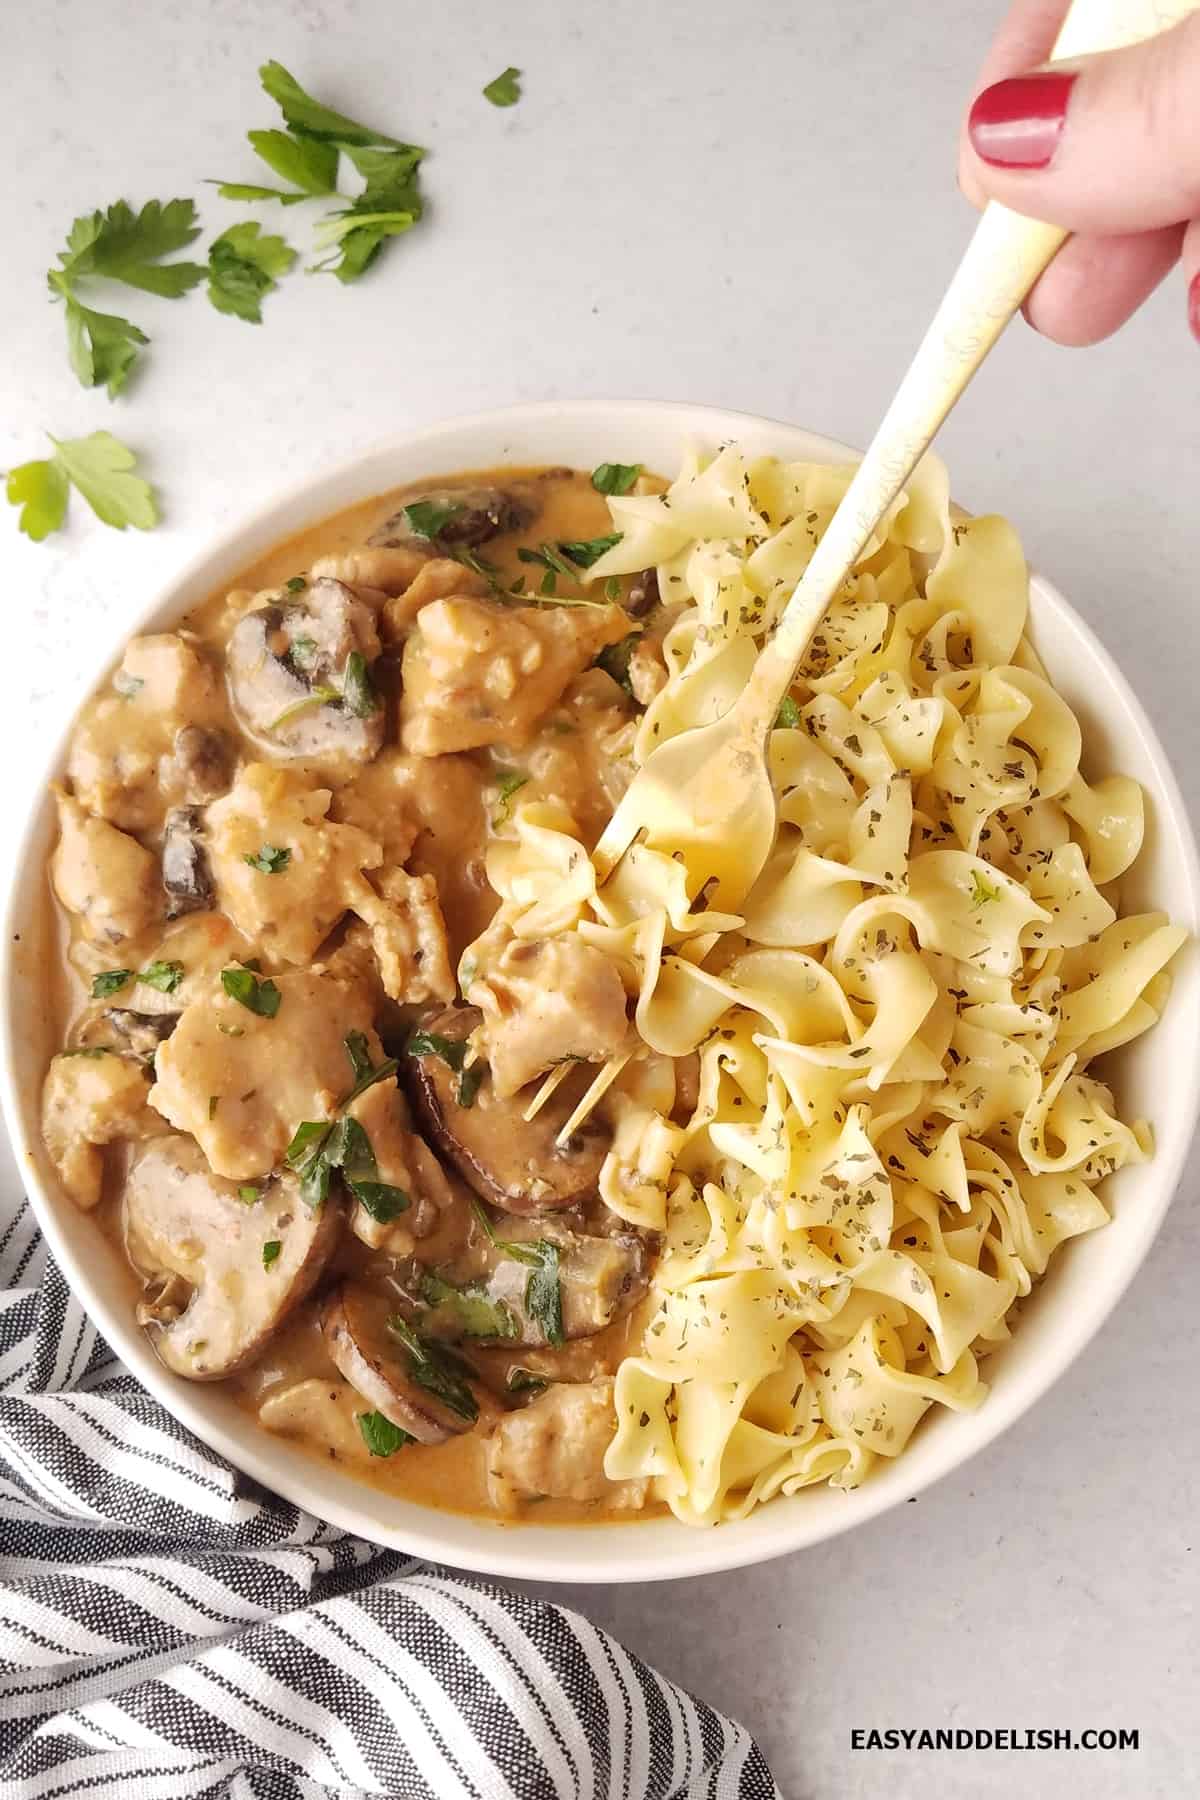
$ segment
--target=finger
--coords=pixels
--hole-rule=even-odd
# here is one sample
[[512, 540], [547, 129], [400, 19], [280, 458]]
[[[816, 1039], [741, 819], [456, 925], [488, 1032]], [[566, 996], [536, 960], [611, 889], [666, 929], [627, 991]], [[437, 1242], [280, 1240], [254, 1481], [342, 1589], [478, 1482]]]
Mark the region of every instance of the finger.
[[1081, 346], [1101, 341], [1115, 331], [1151, 294], [1179, 258], [1183, 229], [1176, 225], [1151, 232], [1110, 237], [1076, 236], [1069, 240], [1036, 285], [1023, 308], [1027, 319], [1040, 333], [1063, 345]]
[[1200, 342], [1200, 217], [1189, 224], [1184, 235], [1181, 258], [1187, 290], [1188, 323], [1194, 337]]
[[1104, 235], [1137, 231], [1188, 221], [1200, 211], [1200, 17], [1197, 13], [1154, 39], [1056, 68], [1005, 79], [977, 96], [967, 124], [975, 177], [986, 194], [1023, 213], [1050, 220], [1070, 230]]
[[[1069, 0], [1016, 0], [992, 42], [971, 92], [972, 100], [984, 89], [1005, 77], [1021, 73], [1037, 66], [1048, 58], [1068, 7]], [[966, 134], [967, 121], [965, 113], [960, 128], [958, 170], [959, 186], [973, 205], [981, 209], [987, 198], [976, 177], [975, 163]]]

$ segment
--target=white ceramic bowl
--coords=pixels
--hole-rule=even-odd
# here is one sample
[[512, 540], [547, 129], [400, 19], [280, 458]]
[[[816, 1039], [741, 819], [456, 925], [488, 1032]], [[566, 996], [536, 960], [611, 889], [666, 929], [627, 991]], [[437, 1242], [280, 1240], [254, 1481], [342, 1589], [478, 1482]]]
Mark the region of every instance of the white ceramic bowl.
[[[1031, 1406], [1081, 1352], [1117, 1304], [1161, 1224], [1193, 1133], [1200, 1086], [1200, 959], [1190, 950], [1181, 958], [1170, 1006], [1160, 1026], [1120, 1054], [1115, 1080], [1125, 1116], [1148, 1115], [1158, 1136], [1152, 1162], [1123, 1170], [1106, 1185], [1115, 1218], [1107, 1228], [1066, 1246], [1026, 1309], [1015, 1338], [988, 1362], [991, 1393], [979, 1412], [962, 1415], [934, 1408], [903, 1455], [849, 1495], [819, 1487], [773, 1502], [743, 1522], [700, 1532], [667, 1520], [581, 1527], [494, 1524], [410, 1505], [360, 1483], [262, 1431], [217, 1388], [176, 1379], [160, 1365], [133, 1317], [126, 1277], [99, 1232], [62, 1193], [37, 1136], [39, 1093], [50, 1043], [48, 1006], [38, 968], [38, 941], [50, 912], [44, 870], [53, 835], [45, 785], [62, 765], [63, 741], [37, 777], [5, 933], [2, 1007], [6, 1058], [5, 1103], [11, 1132], [43, 1229], [66, 1276], [116, 1353], [173, 1414], [234, 1464], [296, 1504], [367, 1538], [465, 1568], [517, 1577], [595, 1582], [643, 1581], [711, 1572], [765, 1560], [819, 1542], [911, 1496], [970, 1457]], [[357, 500], [414, 479], [504, 463], [592, 466], [603, 460], [637, 461], [672, 474], [685, 441], [711, 445], [734, 437], [755, 453], [841, 462], [853, 454], [844, 447], [790, 426], [710, 408], [644, 402], [528, 405], [450, 421], [368, 451], [262, 509], [171, 585], [137, 629], [166, 630], [186, 611], [281, 538]], [[1150, 723], [1116, 666], [1076, 613], [1043, 578], [1032, 585], [1033, 636], [1050, 673], [1082, 721], [1089, 772], [1123, 771], [1137, 777], [1148, 794], [1147, 846], [1126, 886], [1127, 908], [1161, 908], [1195, 932], [1200, 894], [1196, 849], [1178, 788]]]

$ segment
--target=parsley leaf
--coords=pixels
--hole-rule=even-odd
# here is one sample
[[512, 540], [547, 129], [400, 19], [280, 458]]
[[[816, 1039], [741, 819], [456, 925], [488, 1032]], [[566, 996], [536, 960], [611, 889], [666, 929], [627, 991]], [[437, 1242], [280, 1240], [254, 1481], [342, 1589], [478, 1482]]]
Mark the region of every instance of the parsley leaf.
[[625, 465], [617, 463], [602, 463], [592, 471], [591, 482], [596, 491], [606, 495], [623, 495], [629, 492], [642, 472], [643, 464]]
[[222, 198], [251, 203], [278, 199], [284, 206], [297, 204], [312, 198], [309, 193], [302, 191], [290, 192], [257, 184], [225, 181], [214, 181], [218, 193]]
[[167, 298], [179, 297], [205, 277], [204, 265], [188, 262], [164, 264], [161, 259], [185, 247], [200, 234], [191, 199], [176, 199], [166, 202], [149, 200], [136, 215], [123, 199], [106, 209], [75, 219], [68, 237], [66, 249], [58, 255], [68, 282], [82, 276], [104, 277]]
[[106, 386], [111, 399], [121, 390], [138, 356], [138, 346], [148, 343], [149, 339], [138, 327], [119, 315], [99, 312], [84, 305], [75, 295], [66, 276], [60, 271], [51, 271], [48, 277], [52, 290], [65, 299], [69, 362], [78, 380], [83, 387]]
[[70, 482], [81, 494], [96, 515], [106, 524], [122, 530], [128, 525], [143, 530], [152, 528], [158, 521], [159, 516], [152, 489], [148, 483], [131, 472], [136, 468], [136, 457], [126, 446], [106, 431], [97, 431], [82, 439], [70, 440], [51, 439], [55, 446], [57, 460]]
[[998, 900], [1002, 897], [1000, 888], [990, 882], [976, 870], [971, 870], [972, 889], [971, 900], [973, 907], [980, 907], [989, 902]]
[[531, 779], [528, 774], [519, 770], [498, 771], [498, 807], [492, 818], [493, 827], [499, 826], [507, 821], [511, 813], [511, 803], [513, 796]]
[[260, 1199], [261, 1191], [257, 1185], [250, 1183], [238, 1186], [238, 1198], [244, 1205], [253, 1205]]
[[184, 965], [178, 961], [154, 961], [137, 973], [137, 981], [166, 994], [172, 994], [178, 989], [184, 977]]
[[609, 550], [621, 541], [624, 534], [620, 532], [613, 532], [590, 540], [570, 541], [560, 541], [557, 546], [560, 553], [579, 568], [589, 568]]
[[456, 1093], [458, 1104], [468, 1110], [473, 1104], [487, 1069], [483, 1061], [477, 1061], [469, 1067], [463, 1069], [459, 1076]]
[[483, 96], [496, 107], [505, 108], [516, 104], [522, 96], [519, 80], [521, 73], [519, 69], [510, 66], [481, 89]]
[[9, 471], [6, 482], [6, 497], [9, 503], [22, 509], [18, 521], [18, 528], [37, 543], [64, 525], [69, 495], [69, 482], [57, 459], [31, 461]]
[[406, 148], [393, 138], [363, 125], [325, 105], [307, 93], [284, 66], [273, 60], [261, 66], [259, 72], [262, 88], [278, 104], [291, 131], [299, 137], [331, 141], [340, 147], [350, 145], [385, 145], [395, 148]]
[[277, 285], [276, 277], [288, 272], [296, 260], [296, 253], [281, 236], [263, 235], [257, 222], [234, 225], [214, 241], [209, 250], [208, 297], [216, 310], [255, 323], [262, 323], [261, 302]]
[[8, 473], [5, 495], [11, 504], [22, 507], [18, 527], [37, 542], [62, 526], [66, 514], [69, 485], [76, 488], [102, 522], [122, 531], [128, 524], [145, 531], [159, 522], [157, 506], [151, 485], [131, 472], [136, 466], [135, 455], [110, 433], [99, 431], [77, 440], [51, 440], [55, 447], [54, 457], [22, 464]]
[[509, 1307], [489, 1293], [483, 1283], [475, 1282], [458, 1287], [429, 1270], [422, 1270], [419, 1291], [422, 1300], [454, 1334], [465, 1337], [496, 1339], [510, 1339], [518, 1335], [518, 1321]]
[[360, 718], [369, 717], [378, 710], [380, 702], [369, 673], [364, 656], [360, 651], [354, 650], [348, 655], [343, 676], [342, 700], [345, 707], [353, 716]]
[[270, 1268], [280, 1255], [282, 1247], [281, 1240], [271, 1240], [263, 1243], [262, 1250], [262, 1264], [264, 1269]]
[[221, 970], [221, 982], [225, 993], [256, 1015], [267, 1018], [274, 1018], [278, 1013], [282, 995], [275, 983], [269, 978], [261, 980], [249, 969], [241, 967]]
[[375, 1411], [355, 1415], [365, 1444], [372, 1456], [385, 1457], [392, 1455], [405, 1445], [415, 1441], [409, 1433], [398, 1427], [382, 1413]]
[[290, 848], [274, 846], [264, 843], [256, 854], [243, 854], [243, 861], [260, 872], [271, 875], [282, 872], [288, 867], [292, 854]]
[[311, 272], [332, 272], [340, 281], [347, 282], [356, 279], [373, 263], [385, 239], [403, 234], [417, 222], [418, 213], [407, 210], [383, 211], [359, 214], [349, 211], [330, 215], [314, 229], [313, 242], [316, 249], [338, 252], [311, 266]]
[[410, 528], [416, 535], [431, 540], [436, 539], [447, 524], [464, 510], [462, 503], [451, 503], [442, 507], [431, 501], [417, 501], [403, 507], [402, 510]]
[[468, 1047], [467, 1039], [451, 1039], [441, 1034], [421, 1029], [413, 1033], [406, 1046], [406, 1054], [417, 1057], [433, 1054], [437, 1056], [453, 1070], [462, 1072]]
[[[278, 176], [304, 192], [295, 195], [279, 194], [285, 203], [303, 198], [327, 195], [336, 192], [338, 161], [338, 146], [276, 130], [250, 130], [246, 135], [254, 151]], [[268, 189], [255, 197], [274, 196], [275, 191]]]
[[505, 1388], [509, 1393], [542, 1392], [549, 1384], [551, 1378], [521, 1365], [513, 1365], [508, 1371], [505, 1378]]
[[461, 1363], [442, 1347], [421, 1338], [406, 1321], [397, 1314], [388, 1319], [388, 1329], [406, 1350], [412, 1379], [461, 1417], [472, 1422], [478, 1417], [478, 1404], [473, 1393], [460, 1373]]
[[565, 1343], [559, 1269], [560, 1259], [559, 1246], [542, 1238], [531, 1244], [501, 1241], [502, 1246], [510, 1256], [532, 1267], [526, 1283], [524, 1298], [525, 1308], [530, 1317], [538, 1326], [549, 1345], [559, 1347]]
[[373, 1180], [359, 1180], [349, 1179], [347, 1183], [355, 1199], [359, 1201], [371, 1218], [377, 1222], [385, 1224], [410, 1207], [410, 1198], [407, 1192], [400, 1187]]
[[133, 971], [129, 969], [115, 969], [99, 973], [93, 979], [90, 992], [92, 998], [104, 998], [118, 991], [132, 978]]
[[339, 1103], [339, 1108], [346, 1108], [372, 1085], [395, 1074], [399, 1066], [397, 1058], [390, 1057], [373, 1067], [370, 1062], [365, 1035], [360, 1032], [350, 1032], [343, 1040], [355, 1078], [354, 1084]]
[[801, 723], [801, 714], [799, 706], [791, 695], [786, 695], [780, 705], [776, 716], [775, 727], [780, 728], [794, 729], [799, 727]]
[[596, 659], [594, 666], [602, 669], [628, 693], [632, 694], [632, 684], [630, 674], [630, 661], [633, 650], [638, 640], [639, 634], [635, 632], [606, 647]]

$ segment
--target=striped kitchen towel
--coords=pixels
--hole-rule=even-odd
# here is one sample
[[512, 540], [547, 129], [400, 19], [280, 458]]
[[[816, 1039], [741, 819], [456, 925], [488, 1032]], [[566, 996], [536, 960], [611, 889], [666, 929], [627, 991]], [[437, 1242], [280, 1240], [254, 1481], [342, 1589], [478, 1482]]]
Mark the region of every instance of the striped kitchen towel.
[[445, 1800], [780, 1800], [758, 1747], [744, 1729], [656, 1674], [579, 1614], [418, 1562], [331, 1528], [250, 1482], [179, 1426], [111, 1355], [45, 1252], [30, 1208], [0, 1216], [0, 1796], [7, 1800], [217, 1800], [301, 1800], [376, 1795]]

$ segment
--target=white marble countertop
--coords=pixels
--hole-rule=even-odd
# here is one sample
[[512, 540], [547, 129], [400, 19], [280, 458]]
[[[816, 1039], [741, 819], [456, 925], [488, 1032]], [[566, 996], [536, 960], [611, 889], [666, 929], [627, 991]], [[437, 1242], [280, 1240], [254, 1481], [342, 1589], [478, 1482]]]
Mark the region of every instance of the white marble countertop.
[[[414, 4], [395, 0], [56, 0], [6, 17], [3, 114], [10, 176], [0, 317], [4, 367], [0, 466], [42, 454], [45, 439], [109, 427], [144, 452], [166, 499], [165, 524], [150, 536], [106, 532], [77, 504], [69, 534], [36, 547], [0, 521], [9, 677], [0, 727], [22, 772], [137, 611], [210, 537], [274, 490], [382, 436], [441, 415], [526, 398], [620, 394], [696, 399], [793, 419], [855, 443], [865, 441], [962, 245], [971, 217], [954, 187], [952, 144], [961, 99], [1002, 0], [896, 6], [880, 0], [692, 0]], [[920, 1501], [833, 1543], [768, 1567], [681, 1585], [573, 1594], [583, 1610], [757, 1733], [790, 1800], [995, 1795], [1177, 1796], [1193, 1786], [1200, 1761], [1196, 1682], [1200, 1236], [1192, 1177], [1120, 1312], [1082, 1361], [1025, 1422]], [[1187, 337], [1177, 281], [1115, 342], [1087, 353], [1057, 350], [1017, 327], [990, 361], [943, 443], [963, 503], [1012, 516], [1034, 558], [1082, 608], [1147, 702], [1193, 806], [1200, 797], [1200, 711], [1196, 691], [1200, 353]], [[75, 385], [42, 280], [73, 216], [114, 199], [194, 194], [210, 232], [246, 215], [199, 184], [205, 175], [256, 179], [244, 129], [275, 123], [254, 68], [274, 56], [320, 93], [429, 147], [429, 220], [357, 289], [299, 275], [268, 302], [261, 330], [217, 315], [199, 294], [176, 304], [129, 294], [127, 311], [154, 336], [143, 375], [116, 405]], [[949, 1753], [851, 1751], [854, 1726], [1136, 1726], [1139, 1752]], [[501, 113], [478, 90], [509, 62], [526, 71], [523, 103]], [[292, 211], [273, 220], [302, 243], [308, 227]]]

